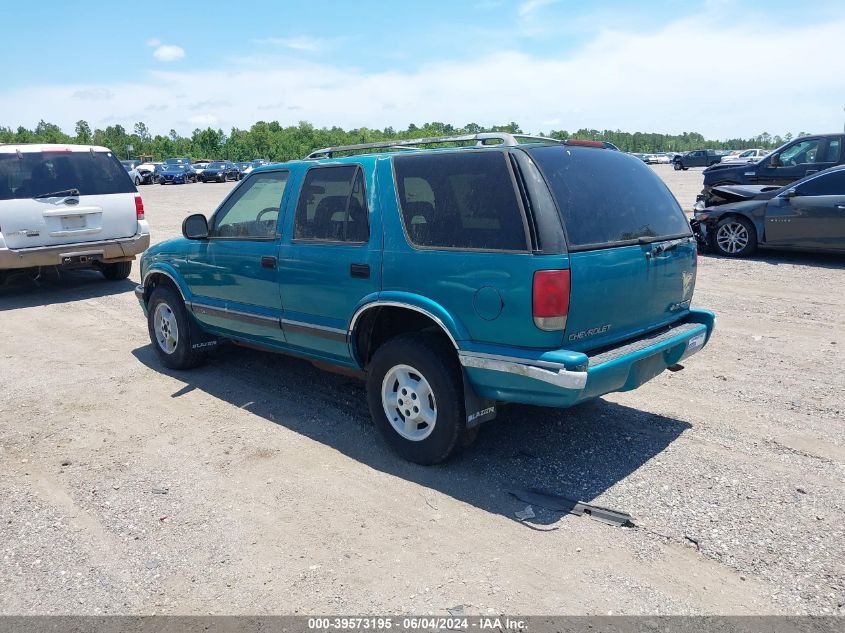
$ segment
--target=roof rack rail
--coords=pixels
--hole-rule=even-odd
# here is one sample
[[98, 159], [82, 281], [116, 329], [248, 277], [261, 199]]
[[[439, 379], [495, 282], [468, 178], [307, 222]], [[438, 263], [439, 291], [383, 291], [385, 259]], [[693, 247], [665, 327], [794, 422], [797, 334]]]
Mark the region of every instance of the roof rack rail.
[[[514, 146], [526, 143], [520, 142], [522, 138], [529, 142], [545, 142], [560, 143], [561, 141], [549, 137], [495, 132], [482, 133], [451, 136], [407, 139], [330, 147], [316, 150], [307, 155], [305, 159], [333, 158], [335, 154], [375, 149], [416, 150], [421, 149], [421, 146], [445, 143], [474, 143], [470, 147], [492, 146]], [[492, 143], [487, 141], [497, 141]]]

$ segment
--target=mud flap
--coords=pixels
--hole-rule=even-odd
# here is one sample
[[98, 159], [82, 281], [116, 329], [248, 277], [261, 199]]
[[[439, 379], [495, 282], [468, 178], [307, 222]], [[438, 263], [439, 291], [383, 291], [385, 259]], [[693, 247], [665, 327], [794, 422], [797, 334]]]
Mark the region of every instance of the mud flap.
[[463, 389], [465, 405], [466, 419], [466, 429], [473, 428], [485, 422], [495, 419], [497, 412], [495, 401], [479, 397], [468, 380], [465, 372], [462, 368]]
[[206, 332], [199, 324], [196, 320], [192, 312], [188, 310], [188, 317], [190, 332], [191, 348], [195, 350], [212, 351], [218, 347], [219, 338]]

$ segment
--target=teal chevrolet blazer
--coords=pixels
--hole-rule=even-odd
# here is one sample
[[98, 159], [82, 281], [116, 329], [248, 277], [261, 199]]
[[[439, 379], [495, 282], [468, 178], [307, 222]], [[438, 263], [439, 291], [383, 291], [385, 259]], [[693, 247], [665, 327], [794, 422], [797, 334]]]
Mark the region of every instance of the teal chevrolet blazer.
[[147, 318], [152, 347], [164, 365], [178, 370], [196, 366], [222, 340], [297, 356], [364, 376], [370, 413], [384, 440], [404, 458], [423, 464], [439, 463], [473, 438], [480, 424], [495, 417], [499, 403], [512, 402], [565, 408], [608, 393], [634, 389], [705, 347], [713, 331], [714, 314], [691, 306], [697, 267], [696, 243], [682, 209], [659, 177], [638, 159], [588, 141], [553, 142], [548, 139], [504, 134], [484, 134], [321, 149], [300, 160], [257, 168], [241, 181], [208, 219], [200, 214], [185, 218], [182, 237], [154, 245], [140, 259], [142, 282], [135, 291]]

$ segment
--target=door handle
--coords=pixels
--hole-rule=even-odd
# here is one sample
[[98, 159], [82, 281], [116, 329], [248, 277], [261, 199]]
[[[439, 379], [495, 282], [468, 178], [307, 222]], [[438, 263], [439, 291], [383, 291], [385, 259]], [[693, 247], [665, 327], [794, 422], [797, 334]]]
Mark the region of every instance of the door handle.
[[368, 264], [352, 263], [350, 266], [350, 273], [351, 277], [356, 278], [368, 279], [370, 276], [370, 267]]
[[276, 257], [270, 256], [261, 256], [261, 263], [262, 267], [272, 269], [276, 267], [277, 260]]
[[837, 203], [836, 208], [845, 210], [845, 204], [838, 204]]

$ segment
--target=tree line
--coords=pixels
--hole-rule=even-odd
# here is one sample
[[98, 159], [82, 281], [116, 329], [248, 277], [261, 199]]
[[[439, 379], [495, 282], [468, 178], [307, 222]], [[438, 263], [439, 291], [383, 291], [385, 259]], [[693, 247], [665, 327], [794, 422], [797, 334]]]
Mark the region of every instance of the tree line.
[[[195, 129], [190, 136], [182, 136], [172, 129], [168, 135], [153, 134], [143, 122], [137, 122], [131, 132], [118, 124], [95, 130], [83, 119], [76, 123], [73, 135], [67, 134], [59, 126], [41, 120], [32, 131], [21, 126], [16, 129], [0, 126], [0, 143], [68, 143], [91, 144], [108, 147], [119, 157], [127, 158], [126, 146], [133, 146], [132, 157], [149, 156], [156, 160], [177, 156], [187, 156], [193, 159], [227, 159], [235, 161], [263, 158], [279, 161], [301, 158], [312, 151], [323, 147], [415, 138], [489, 132], [524, 133], [516, 122], [486, 128], [473, 122], [460, 127], [440, 122], [433, 122], [418, 126], [411, 123], [406, 130], [360, 128], [345, 130], [339, 127], [318, 128], [305, 121], [284, 128], [278, 121], [258, 121], [248, 129], [232, 128], [228, 134], [221, 129]], [[658, 133], [626, 132], [614, 130], [580, 129], [575, 131], [554, 130], [540, 135], [562, 140], [572, 138], [609, 141], [624, 151], [645, 153], [673, 151], [678, 152], [704, 148], [719, 149], [774, 148], [794, 138], [790, 132], [782, 136], [765, 133], [746, 139], [709, 140], [699, 133], [689, 132], [674, 135]], [[803, 131], [796, 136], [807, 135]]]

